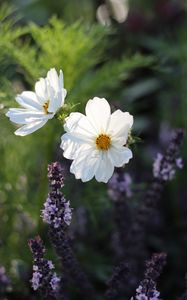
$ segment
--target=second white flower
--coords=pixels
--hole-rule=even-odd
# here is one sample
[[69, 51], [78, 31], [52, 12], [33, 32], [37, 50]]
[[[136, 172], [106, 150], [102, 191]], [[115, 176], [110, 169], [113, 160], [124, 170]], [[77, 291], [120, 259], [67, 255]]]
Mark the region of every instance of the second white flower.
[[10, 108], [6, 115], [13, 122], [22, 126], [14, 132], [15, 134], [21, 136], [25, 136], [34, 132], [40, 128], [45, 125], [48, 120], [53, 118], [56, 113], [64, 104], [64, 100], [66, 96], [66, 91], [63, 85], [63, 74], [61, 70], [59, 76], [54, 68], [48, 71], [46, 78], [42, 78], [36, 82], [35, 87], [35, 92], [29, 91], [25, 91], [16, 97], [17, 104], [21, 104], [22, 108]]
[[61, 147], [64, 151], [64, 157], [73, 160], [70, 170], [75, 176], [78, 179], [80, 179], [84, 182], [91, 180], [95, 176], [97, 181], [106, 183], [111, 177], [114, 171], [114, 167], [120, 167], [128, 163], [132, 156], [132, 152], [126, 145], [129, 132], [133, 124], [133, 116], [126, 112], [122, 112], [120, 109], [111, 114], [110, 106], [106, 99], [96, 97], [93, 99], [88, 101], [85, 111], [86, 115], [76, 112], [71, 114], [66, 120], [64, 127], [66, 132], [62, 137]]

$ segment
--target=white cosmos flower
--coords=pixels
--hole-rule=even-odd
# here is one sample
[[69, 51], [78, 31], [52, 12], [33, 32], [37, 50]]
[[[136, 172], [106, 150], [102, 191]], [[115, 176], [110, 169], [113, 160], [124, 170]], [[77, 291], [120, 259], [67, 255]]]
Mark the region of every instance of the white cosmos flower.
[[25, 91], [16, 97], [16, 102], [24, 108], [10, 108], [6, 115], [13, 122], [22, 125], [19, 129], [15, 131], [15, 135], [24, 136], [30, 134], [45, 125], [48, 120], [53, 118], [58, 109], [63, 106], [65, 97], [67, 92], [64, 88], [63, 83], [63, 74], [61, 70], [59, 76], [53, 67], [47, 74], [47, 78], [42, 78], [36, 82], [35, 87], [35, 92], [29, 91]]
[[91, 180], [95, 176], [96, 180], [100, 182], [108, 182], [114, 171], [114, 167], [120, 167], [129, 162], [132, 157], [132, 153], [130, 149], [125, 146], [127, 142], [129, 131], [133, 123], [133, 117], [127, 112], [122, 112], [120, 109], [111, 114], [110, 104], [103, 97], [102, 99], [95, 97], [87, 103], [85, 111], [86, 115], [77, 112], [71, 113], [69, 117], [67, 117], [64, 127], [66, 132], [61, 139], [62, 140], [61, 147], [64, 151], [63, 155], [67, 158], [73, 160], [70, 169], [77, 179], [80, 179], [84, 182]]

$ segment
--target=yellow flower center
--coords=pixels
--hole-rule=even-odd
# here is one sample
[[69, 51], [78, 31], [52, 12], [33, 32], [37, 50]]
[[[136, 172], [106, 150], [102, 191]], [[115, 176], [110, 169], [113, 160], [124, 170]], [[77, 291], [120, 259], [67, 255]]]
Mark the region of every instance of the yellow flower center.
[[111, 140], [110, 136], [104, 134], [100, 134], [96, 139], [96, 145], [99, 150], [107, 150], [109, 149], [111, 144]]
[[48, 114], [49, 100], [48, 101], [44, 103], [43, 108], [46, 114]]

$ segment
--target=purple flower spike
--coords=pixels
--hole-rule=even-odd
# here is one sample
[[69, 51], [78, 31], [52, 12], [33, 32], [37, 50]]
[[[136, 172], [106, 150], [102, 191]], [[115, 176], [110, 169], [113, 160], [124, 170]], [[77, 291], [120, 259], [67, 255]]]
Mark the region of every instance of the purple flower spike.
[[[49, 224], [49, 233], [52, 244], [58, 256], [61, 260], [62, 265], [64, 272], [68, 273], [69, 277], [73, 279], [77, 287], [79, 287], [80, 291], [85, 299], [89, 298], [90, 300], [94, 299], [94, 292], [93, 288], [84, 272], [82, 271], [76, 258], [71, 247], [71, 244], [68, 235], [68, 226], [70, 225], [72, 217], [72, 208], [70, 208], [70, 202], [65, 199], [61, 190], [64, 185], [63, 169], [60, 163], [54, 162], [48, 166], [48, 175], [50, 190], [42, 212], [42, 216], [43, 220]], [[59, 280], [55, 273], [50, 280], [50, 286], [54, 292], [56, 288], [58, 286]]]
[[141, 282], [139, 286], [136, 290], [136, 296], [131, 298], [131, 300], [161, 300], [160, 295], [156, 288], [157, 282], [157, 280], [161, 273], [164, 266], [165, 266], [166, 262], [166, 255], [165, 253], [162, 253], [158, 254], [154, 254], [151, 259], [151, 260], [146, 262], [146, 269], [143, 281]]
[[57, 291], [58, 291], [60, 280], [55, 273], [51, 271], [54, 267], [53, 262], [44, 258], [45, 248], [41, 239], [38, 235], [36, 238], [29, 241], [29, 245], [30, 249], [33, 254], [34, 263], [33, 266], [33, 275], [31, 280], [32, 286], [32, 287], [35, 291], [38, 290], [40, 291], [44, 299], [48, 300], [57, 299], [58, 299], [56, 292]]
[[43, 221], [51, 225], [55, 228], [58, 228], [70, 225], [72, 216], [72, 210], [70, 207], [70, 202], [65, 199], [61, 191], [60, 190], [64, 185], [63, 169], [62, 168], [60, 164], [61, 163], [56, 162], [48, 166], [48, 176], [50, 183], [51, 191], [48, 195], [48, 197], [45, 203], [44, 204], [44, 208], [42, 211], [42, 215]]
[[181, 169], [183, 167], [183, 163], [181, 158], [177, 158], [178, 153], [183, 139], [183, 134], [184, 136], [183, 130], [179, 129], [174, 132], [171, 141], [165, 155], [158, 153], [153, 165], [153, 174], [155, 178], [157, 178], [162, 181], [169, 181], [173, 179], [175, 175], [176, 171], [176, 167], [177, 168]]
[[132, 180], [131, 176], [127, 173], [120, 174], [116, 173], [115, 172], [110, 180], [109, 180], [108, 184], [109, 190], [108, 188], [108, 193], [111, 199], [115, 201], [119, 200], [120, 196], [121, 197], [127, 196], [125, 197], [130, 198], [132, 197], [132, 192], [131, 188], [132, 184]]

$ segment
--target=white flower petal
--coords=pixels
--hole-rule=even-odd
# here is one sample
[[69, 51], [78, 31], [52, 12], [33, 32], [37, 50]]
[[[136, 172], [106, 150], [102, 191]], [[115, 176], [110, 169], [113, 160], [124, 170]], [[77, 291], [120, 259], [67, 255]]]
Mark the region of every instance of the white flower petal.
[[64, 89], [66, 91], [64, 88], [64, 82], [63, 73], [61, 69], [60, 71], [59, 80], [58, 85], [59, 83], [59, 89], [62, 90]]
[[37, 98], [36, 94], [34, 92], [30, 91], [25, 91], [20, 94], [16, 96], [16, 100], [18, 104], [19, 103], [22, 107], [29, 109], [36, 110], [42, 110], [42, 107], [40, 103]]
[[51, 90], [50, 94], [50, 98], [48, 110], [49, 113], [56, 113], [64, 104], [64, 93], [63, 91], [61, 92], [56, 93], [58, 94], [53, 94], [53, 92], [51, 89], [50, 92]]
[[25, 136], [34, 132], [45, 125], [47, 121], [48, 120], [41, 120], [43, 121], [39, 121], [31, 123], [28, 124], [23, 126], [17, 130], [15, 131], [15, 135], [24, 136]]
[[115, 167], [121, 167], [125, 164], [129, 162], [129, 160], [133, 157], [132, 152], [129, 148], [125, 147], [111, 147], [108, 151], [108, 156], [112, 163]]
[[9, 117], [12, 122], [19, 124], [24, 124], [30, 121], [27, 120], [29, 119], [35, 119], [35, 120], [43, 118], [45, 119], [47, 115], [43, 112], [38, 111], [16, 108], [12, 108], [7, 112], [6, 116]]
[[97, 162], [97, 168], [95, 172], [95, 177], [98, 182], [102, 182], [107, 183], [110, 178], [111, 178], [114, 171], [114, 166], [108, 158], [107, 156], [107, 152], [102, 152]]
[[[47, 74], [47, 79], [51, 86], [52, 88], [53, 86], [54, 91], [57, 93], [59, 91], [60, 87], [59, 82], [59, 78], [56, 70], [54, 69], [56, 68], [53, 68], [49, 70]], [[63, 80], [62, 73], [60, 76], [61, 80]], [[62, 82], [61, 83], [62, 85]]]
[[54, 116], [54, 114], [44, 114], [44, 115], [40, 117], [38, 116], [29, 117], [25, 118], [27, 124], [28, 123], [29, 123], [41, 120], [48, 120], [53, 118]]
[[49, 94], [47, 86], [47, 82], [46, 79], [42, 78], [40, 78], [40, 80], [36, 82], [35, 87], [35, 91], [39, 101], [40, 101], [41, 105], [42, 105], [51, 99], [49, 99]]
[[56, 113], [58, 109], [64, 105], [64, 100], [66, 96], [67, 92], [63, 87], [63, 74], [61, 69], [59, 77], [55, 69], [53, 68], [47, 73], [48, 89], [50, 97], [50, 100], [48, 110], [50, 112]]
[[79, 120], [77, 128], [77, 132], [78, 131], [87, 135], [90, 136], [96, 137], [98, 134], [98, 132], [96, 128], [95, 130], [95, 126], [92, 125], [92, 124], [87, 117], [83, 115], [83, 117]]
[[88, 119], [97, 132], [97, 133], [101, 133], [106, 131], [110, 120], [110, 115], [111, 113], [110, 106], [106, 99], [102, 98], [95, 97], [87, 102], [86, 109], [85, 109]]
[[80, 147], [81, 144], [83, 143], [87, 143], [87, 137], [84, 137], [84, 135], [80, 135], [80, 131], [77, 130], [77, 127], [79, 122], [81, 118], [85, 118], [86, 117], [82, 114], [77, 112], [72, 112], [65, 120], [64, 128], [67, 133], [61, 136], [61, 143], [60, 147], [64, 150], [63, 156], [69, 159], [71, 159], [75, 158], [75, 155]]
[[58, 101], [57, 97], [53, 88], [50, 83], [49, 81], [48, 84], [48, 92], [49, 96], [48, 98], [50, 99], [49, 102], [48, 110], [51, 114], [51, 112], [54, 113], [56, 112], [56, 101]]
[[64, 127], [65, 131], [70, 133], [70, 137], [69, 137], [71, 140], [71, 136], [74, 140], [81, 141], [79, 142], [87, 141], [93, 143], [94, 143], [97, 135], [94, 128], [93, 128], [88, 119], [86, 116], [80, 113], [71, 113], [69, 117], [64, 121], [66, 121]]
[[[94, 144], [93, 140], [87, 136], [79, 133], [66, 133], [68, 134], [64, 134], [61, 138], [61, 148], [66, 151], [66, 148], [70, 145], [75, 144], [77, 144], [77, 148], [83, 144], [83, 145], [86, 144], [92, 147], [93, 149]], [[96, 148], [95, 146], [94, 149]]]
[[67, 94], [67, 90], [64, 88], [62, 89], [62, 93], [64, 97], [64, 100]]
[[118, 142], [121, 145], [125, 145], [127, 140], [129, 131], [131, 128], [133, 124], [133, 116], [131, 115], [127, 112], [123, 112], [120, 110], [118, 110], [113, 113], [112, 113], [109, 126], [108, 131], [112, 136], [112, 140], [116, 143]]
[[77, 127], [78, 122], [84, 115], [78, 112], [72, 112], [74, 113], [70, 113], [69, 118], [68, 116], [65, 120], [64, 129], [66, 132], [75, 131], [76, 129], [76, 125]]
[[65, 158], [70, 159], [74, 159], [76, 156], [76, 154], [80, 146], [81, 145], [75, 142], [69, 138], [69, 134], [67, 133], [65, 134], [61, 137], [61, 143], [60, 147], [64, 150], [63, 155]]
[[79, 150], [79, 156], [76, 157], [72, 163], [70, 169], [71, 173], [72, 173], [75, 175], [76, 179], [80, 179], [84, 182], [86, 182], [90, 180], [94, 177], [96, 167], [97, 167], [98, 158], [96, 157], [95, 153], [92, 149], [87, 147], [86, 145], [82, 145], [81, 150], [80, 152]]

